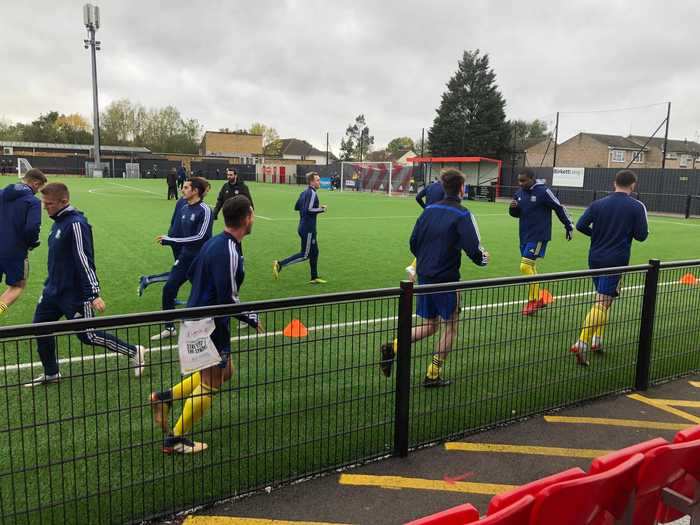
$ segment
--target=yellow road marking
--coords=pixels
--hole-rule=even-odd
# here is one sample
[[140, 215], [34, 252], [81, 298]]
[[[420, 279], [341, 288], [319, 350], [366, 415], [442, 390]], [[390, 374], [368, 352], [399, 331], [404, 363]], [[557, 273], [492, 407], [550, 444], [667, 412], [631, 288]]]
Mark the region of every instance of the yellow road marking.
[[610, 450], [594, 449], [582, 449], [536, 446], [523, 446], [500, 444], [466, 443], [467, 442], [453, 442], [445, 444], [445, 449], [455, 451], [482, 452], [490, 452], [535, 455], [581, 458], [595, 458], [610, 453]]
[[183, 523], [183, 525], [346, 525], [348, 524], [320, 522], [296, 521], [265, 519], [239, 517], [217, 516], [189, 516]]
[[652, 421], [620, 419], [585, 417], [545, 416], [545, 421], [551, 423], [563, 423], [580, 424], [601, 425], [639, 428], [643, 428], [665, 430], [681, 430], [689, 427], [683, 423], [671, 423]]
[[654, 398], [653, 401], [669, 406], [676, 407], [696, 408], [700, 408], [700, 401], [681, 400], [669, 399], [662, 399]]
[[700, 381], [689, 381], [689, 384], [694, 387], [699, 388], [700, 388]]
[[696, 416], [684, 411], [674, 408], [662, 400], [648, 398], [639, 394], [632, 394], [627, 396], [629, 398], [644, 403], [669, 413], [696, 424], [700, 424], [700, 417]]
[[378, 487], [386, 489], [408, 489], [442, 491], [476, 494], [492, 495], [511, 490], [517, 487], [516, 485], [497, 484], [466, 482], [457, 481], [459, 482], [448, 483], [443, 480], [439, 480], [419, 478], [410, 478], [394, 476], [354, 475], [342, 474], [338, 482], [343, 485], [364, 486], [369, 486]]

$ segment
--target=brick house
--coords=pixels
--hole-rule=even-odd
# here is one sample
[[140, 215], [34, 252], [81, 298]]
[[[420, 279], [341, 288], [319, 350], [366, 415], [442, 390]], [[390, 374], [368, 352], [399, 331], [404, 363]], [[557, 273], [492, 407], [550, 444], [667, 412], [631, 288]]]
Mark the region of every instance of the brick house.
[[225, 156], [229, 157], [233, 156], [246, 158], [258, 156], [263, 153], [263, 139], [262, 135], [256, 135], [248, 133], [236, 132], [206, 131], [202, 139], [200, 146], [200, 155], [205, 156]]
[[[626, 168], [631, 162], [631, 167], [642, 168], [661, 168], [663, 138], [651, 138], [631, 135], [627, 137], [603, 134], [580, 133], [557, 146], [557, 166]], [[668, 139], [666, 168], [692, 169], [700, 166], [700, 145], [694, 142]], [[553, 143], [548, 139], [529, 147], [526, 151], [525, 166], [553, 166]]]
[[416, 156], [416, 153], [410, 149], [403, 149], [396, 152], [391, 152], [387, 150], [380, 150], [368, 153], [366, 156], [366, 161], [375, 162], [391, 162], [402, 165], [409, 164], [407, 159]]
[[[317, 149], [306, 141], [294, 138], [288, 138], [275, 141], [266, 146], [264, 152], [266, 157], [291, 160], [314, 161], [315, 164], [326, 165], [326, 152]], [[328, 161], [333, 162], [338, 159], [330, 151], [328, 154]]]

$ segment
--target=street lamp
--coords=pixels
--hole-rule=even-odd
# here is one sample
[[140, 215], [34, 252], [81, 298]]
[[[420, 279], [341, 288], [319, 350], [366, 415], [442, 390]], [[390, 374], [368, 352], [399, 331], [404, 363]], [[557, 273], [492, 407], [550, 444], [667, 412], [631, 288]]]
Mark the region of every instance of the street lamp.
[[99, 122], [98, 90], [97, 83], [96, 56], [96, 51], [100, 50], [101, 42], [95, 40], [95, 34], [100, 24], [99, 7], [91, 4], [85, 4], [83, 10], [84, 24], [88, 32], [88, 39], [83, 40], [85, 49], [90, 48], [91, 52], [92, 75], [93, 91], [93, 117], [94, 157], [95, 167], [93, 170], [93, 176], [95, 176], [95, 170], [97, 170], [97, 177], [101, 176]]

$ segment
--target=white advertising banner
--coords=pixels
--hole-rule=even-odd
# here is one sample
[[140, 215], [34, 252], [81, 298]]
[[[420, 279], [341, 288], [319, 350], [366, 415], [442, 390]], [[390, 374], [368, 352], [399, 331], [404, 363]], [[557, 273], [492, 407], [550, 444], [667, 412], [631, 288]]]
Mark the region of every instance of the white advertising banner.
[[552, 185], [557, 186], [574, 187], [583, 188], [584, 184], [584, 176], [585, 168], [557, 167], [553, 167], [553, 176]]

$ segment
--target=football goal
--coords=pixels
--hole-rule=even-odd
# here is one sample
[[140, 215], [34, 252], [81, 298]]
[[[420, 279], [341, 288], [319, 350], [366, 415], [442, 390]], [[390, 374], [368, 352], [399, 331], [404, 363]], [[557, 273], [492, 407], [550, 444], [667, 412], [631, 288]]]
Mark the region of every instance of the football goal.
[[21, 158], [17, 157], [17, 174], [19, 179], [22, 179], [27, 172], [32, 169], [31, 165], [25, 158]]
[[341, 191], [353, 191], [376, 192], [388, 194], [407, 194], [415, 191], [414, 167], [395, 164], [391, 162], [350, 162], [342, 161], [340, 173], [341, 181]]

